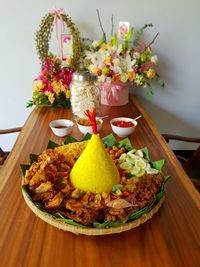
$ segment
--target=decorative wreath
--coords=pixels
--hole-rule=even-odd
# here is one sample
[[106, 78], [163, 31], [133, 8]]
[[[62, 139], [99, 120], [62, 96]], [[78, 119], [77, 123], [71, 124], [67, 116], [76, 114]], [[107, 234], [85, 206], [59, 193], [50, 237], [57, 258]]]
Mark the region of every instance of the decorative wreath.
[[68, 29], [69, 28], [72, 35], [73, 43], [72, 47], [73, 51], [73, 55], [71, 59], [70, 60], [70, 67], [76, 70], [80, 68], [80, 63], [83, 56], [84, 50], [84, 45], [82, 40], [80, 36], [80, 33], [73, 22], [72, 21], [69, 15], [65, 14], [63, 9], [55, 9], [47, 14], [43, 17], [38, 30], [35, 36], [37, 53], [42, 64], [44, 60], [49, 54], [49, 42], [51, 38], [51, 34], [53, 30], [54, 24], [55, 23], [59, 20], [63, 21], [64, 25], [65, 23]]
[[[77, 29], [69, 16], [65, 14], [63, 9], [55, 9], [47, 14], [43, 17], [38, 30], [35, 35], [36, 47], [38, 55], [42, 65], [41, 71], [38, 77], [34, 81], [34, 89], [32, 99], [27, 102], [27, 107], [32, 107], [33, 105], [42, 106], [48, 106], [55, 107], [60, 106], [64, 108], [70, 108], [70, 91], [69, 87], [72, 79], [72, 75], [74, 71], [78, 71], [82, 68], [82, 64], [85, 47], [83, 41], [80, 36], [78, 29]], [[59, 19], [63, 27], [66, 23], [67, 28], [69, 28], [72, 36], [72, 48], [73, 54], [70, 58], [67, 66], [63, 66], [62, 59], [57, 56], [53, 55], [49, 50], [49, 42], [51, 38], [51, 34], [55, 25], [56, 30], [56, 34], [57, 44], [58, 46], [58, 23]]]

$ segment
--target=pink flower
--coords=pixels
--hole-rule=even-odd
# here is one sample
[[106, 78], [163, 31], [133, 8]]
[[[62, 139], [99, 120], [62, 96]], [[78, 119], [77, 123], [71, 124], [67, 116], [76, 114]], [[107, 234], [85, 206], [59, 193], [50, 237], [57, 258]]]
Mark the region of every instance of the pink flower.
[[152, 62], [147, 62], [143, 64], [142, 65], [140, 71], [142, 72], [151, 68], [154, 68], [155, 64]]
[[140, 53], [139, 52], [135, 52], [134, 51], [133, 56], [135, 59], [139, 59], [140, 57]]
[[143, 43], [139, 44], [134, 50], [134, 52], [136, 52], [142, 54], [144, 52], [145, 48], [145, 44]]

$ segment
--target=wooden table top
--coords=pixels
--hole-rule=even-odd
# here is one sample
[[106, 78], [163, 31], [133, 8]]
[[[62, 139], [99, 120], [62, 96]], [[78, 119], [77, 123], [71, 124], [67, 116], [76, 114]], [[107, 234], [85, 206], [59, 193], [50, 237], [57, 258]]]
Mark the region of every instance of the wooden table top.
[[[24, 266], [28, 267], [65, 266], [87, 266], [91, 267], [132, 266], [158, 267], [163, 266], [200, 267], [200, 195], [194, 187], [157, 129], [153, 122], [135, 98], [131, 97], [131, 102], [127, 106], [115, 107], [101, 106], [101, 115], [109, 115], [109, 118], [104, 120], [101, 136], [105, 136], [112, 132], [109, 123], [110, 118], [121, 116], [134, 117], [142, 114], [143, 118], [139, 120], [139, 124], [135, 132], [130, 138], [134, 147], [141, 147], [148, 146], [152, 160], [165, 159], [166, 163], [164, 174], [172, 176], [167, 185], [165, 202], [157, 214], [150, 220], [136, 228], [119, 234], [104, 236], [92, 236], [78, 235], [55, 228], [36, 217], [26, 204], [21, 194], [21, 175], [19, 167], [20, 163], [28, 163], [29, 153], [37, 154], [46, 148], [49, 139], [61, 144], [63, 138], [54, 137], [48, 125], [51, 120], [61, 118], [73, 118], [70, 110], [43, 108], [35, 108], [32, 112], [25, 124], [10, 155], [1, 172], [0, 183], [0, 267], [19, 267]], [[77, 138], [83, 137], [74, 126], [72, 135]]]

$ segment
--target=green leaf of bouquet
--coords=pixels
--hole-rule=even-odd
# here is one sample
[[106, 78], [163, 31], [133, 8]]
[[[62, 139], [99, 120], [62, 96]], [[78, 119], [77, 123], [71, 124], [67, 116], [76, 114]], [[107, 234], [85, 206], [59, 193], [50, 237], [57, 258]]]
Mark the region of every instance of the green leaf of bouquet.
[[109, 135], [103, 138], [102, 139], [103, 143], [107, 145], [109, 147], [111, 147], [117, 144], [117, 140], [115, 138], [113, 134], [109, 134]]
[[67, 136], [64, 141], [63, 143], [66, 144], [64, 145], [71, 143], [79, 141], [78, 140], [71, 136]]
[[150, 161], [149, 152], [148, 148], [146, 147], [145, 147], [140, 150], [143, 152], [144, 158], [145, 159], [149, 161]]
[[114, 46], [118, 46], [118, 38], [116, 33], [112, 36], [111, 37], [111, 44]]
[[126, 150], [129, 151], [133, 149], [132, 146], [132, 145], [128, 137], [126, 137], [126, 138], [120, 141], [118, 147], [120, 148], [121, 147], [125, 147]]
[[104, 32], [101, 40], [101, 44], [107, 43], [106, 42], [106, 36]]
[[131, 27], [125, 37], [125, 40], [128, 42], [130, 42], [131, 39], [134, 31], [134, 29], [135, 28]]
[[146, 96], [148, 101], [151, 101], [154, 94], [152, 87], [149, 85], [147, 89], [147, 91]]
[[38, 157], [39, 156], [35, 154], [31, 154], [29, 155], [30, 163], [31, 164], [36, 161], [37, 161]]
[[165, 83], [162, 79], [158, 79], [158, 83], [160, 86], [160, 87], [164, 88], [165, 87]]
[[146, 24], [139, 30], [137, 32], [135, 37], [134, 46], [137, 46], [139, 43], [142, 35], [145, 29], [149, 27], [153, 27], [153, 25], [151, 22], [150, 24]]
[[123, 187], [122, 184], [117, 184], [113, 186], [112, 191], [113, 192], [115, 192], [119, 189]]
[[151, 162], [151, 163], [153, 167], [154, 168], [158, 170], [160, 172], [162, 172], [162, 169], [165, 163], [165, 160], [157, 160], [159, 161]]
[[34, 104], [32, 100], [29, 100], [27, 103], [26, 107], [28, 108], [33, 106]]
[[20, 164], [20, 168], [23, 176], [25, 176], [26, 171], [29, 170], [30, 166], [29, 164]]
[[59, 105], [63, 108], [69, 108], [70, 106], [70, 99], [66, 98], [65, 92], [61, 91], [59, 94], [57, 101], [57, 105]]
[[59, 146], [59, 145], [51, 140], [48, 142], [47, 149], [51, 148], [52, 149]]
[[81, 140], [81, 141], [85, 141], [91, 139], [91, 134], [90, 133], [86, 133], [86, 134]]

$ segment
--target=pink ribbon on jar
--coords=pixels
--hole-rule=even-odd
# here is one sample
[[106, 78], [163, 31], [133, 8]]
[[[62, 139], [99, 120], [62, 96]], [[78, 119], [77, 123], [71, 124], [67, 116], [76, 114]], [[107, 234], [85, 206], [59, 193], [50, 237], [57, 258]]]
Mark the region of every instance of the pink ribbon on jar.
[[58, 35], [58, 19], [60, 19], [62, 23], [62, 25], [61, 23], [62, 27], [61, 32], [63, 32], [64, 28], [64, 23], [62, 19], [61, 15], [64, 14], [64, 9], [62, 8], [55, 9], [57, 8], [53, 9], [54, 10], [50, 11], [50, 14], [54, 16], [54, 25], [56, 33], [56, 45], [58, 56], [59, 58], [60, 56], [59, 44]]
[[108, 103], [112, 105], [113, 104], [115, 104], [118, 100], [118, 91], [122, 89], [122, 88], [127, 85], [120, 83], [114, 83], [110, 82], [112, 83], [105, 82], [107, 83], [102, 83], [101, 86], [101, 90], [104, 91], [105, 97]]

